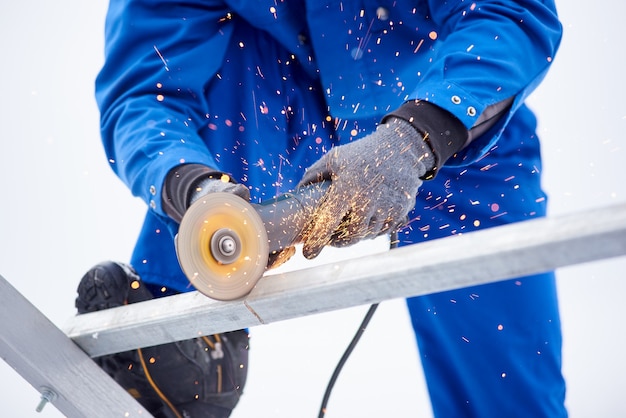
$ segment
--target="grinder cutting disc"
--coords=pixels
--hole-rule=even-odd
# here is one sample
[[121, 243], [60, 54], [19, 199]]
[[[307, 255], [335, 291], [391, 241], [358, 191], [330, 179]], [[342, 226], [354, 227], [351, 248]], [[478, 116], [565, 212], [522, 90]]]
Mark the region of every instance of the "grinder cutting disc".
[[261, 218], [250, 204], [238, 196], [228, 193], [212, 193], [195, 202], [186, 212], [181, 222], [176, 241], [176, 249], [179, 262], [184, 273], [196, 289], [207, 296], [221, 300], [233, 300], [244, 296], [249, 293], [264, 272], [269, 259], [269, 248], [266, 230]]

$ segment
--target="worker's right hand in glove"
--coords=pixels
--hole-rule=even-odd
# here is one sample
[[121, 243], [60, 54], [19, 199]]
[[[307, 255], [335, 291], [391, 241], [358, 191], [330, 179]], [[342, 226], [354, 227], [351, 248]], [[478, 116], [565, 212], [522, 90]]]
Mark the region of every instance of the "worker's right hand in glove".
[[220, 192], [225, 193], [230, 193], [238, 196], [247, 201], [250, 201], [250, 193], [247, 187], [239, 183], [232, 183], [229, 175], [223, 175], [218, 178], [209, 178], [202, 180], [195, 185], [193, 191], [190, 196], [190, 205], [202, 197], [210, 193]]
[[314, 213], [310, 222], [303, 232], [303, 255], [310, 259], [316, 257], [325, 245], [340, 246], [351, 245], [363, 239], [373, 238], [389, 231], [404, 223], [409, 212], [414, 207], [416, 196], [424, 175], [434, 166], [434, 158], [430, 148], [421, 135], [411, 124], [401, 119], [392, 117], [378, 127], [375, 132], [359, 140], [333, 148], [318, 161], [308, 168], [299, 186], [331, 179], [330, 186]]
[[180, 223], [187, 209], [198, 199], [210, 193], [221, 192], [232, 193], [242, 198], [247, 201], [250, 199], [250, 193], [248, 189], [245, 185], [234, 182], [232, 178], [226, 174], [203, 165], [197, 164], [183, 164], [171, 170], [167, 175], [163, 189], [162, 203], [164, 210], [171, 218]]

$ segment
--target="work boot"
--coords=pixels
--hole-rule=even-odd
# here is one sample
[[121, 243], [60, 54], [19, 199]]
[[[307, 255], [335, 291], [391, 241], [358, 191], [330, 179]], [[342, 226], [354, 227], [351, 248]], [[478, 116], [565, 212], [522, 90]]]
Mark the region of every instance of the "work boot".
[[87, 313], [120, 306], [132, 303], [153, 299], [153, 295], [142, 283], [136, 272], [129, 266], [125, 264], [108, 261], [99, 264], [95, 266], [84, 275], [80, 282], [77, 290], [78, 296], [75, 301], [75, 305], [79, 314]]
[[[231, 332], [165, 344], [94, 358], [98, 365], [124, 388], [156, 418], [226, 418], [230, 415], [243, 391], [247, 375], [248, 359], [248, 335], [245, 330]], [[155, 298], [135, 271], [128, 265], [109, 261], [98, 264], [86, 273], [79, 283], [76, 305], [79, 314], [91, 312], [148, 300]]]

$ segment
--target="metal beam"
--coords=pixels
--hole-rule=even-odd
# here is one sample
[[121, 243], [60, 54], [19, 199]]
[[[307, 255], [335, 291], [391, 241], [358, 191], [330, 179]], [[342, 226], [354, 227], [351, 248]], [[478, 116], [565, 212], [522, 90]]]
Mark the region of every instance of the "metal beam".
[[544, 272], [575, 264], [626, 255], [626, 204], [613, 206], [552, 218], [542, 218], [464, 234], [400, 248], [379, 255], [353, 259], [287, 273], [265, 276], [244, 300], [228, 302], [214, 301], [194, 292], [78, 316], [65, 329], [68, 335], [91, 356], [95, 356], [247, 327], [397, 298], [422, 295]]
[[[0, 275], [0, 356], [49, 401], [68, 418], [99, 417], [104, 418], [115, 417], [150, 417], [151, 415], [122, 388], [97, 366], [95, 362], [87, 355]], [[40, 410], [45, 404], [38, 405], [34, 398], [32, 408]]]

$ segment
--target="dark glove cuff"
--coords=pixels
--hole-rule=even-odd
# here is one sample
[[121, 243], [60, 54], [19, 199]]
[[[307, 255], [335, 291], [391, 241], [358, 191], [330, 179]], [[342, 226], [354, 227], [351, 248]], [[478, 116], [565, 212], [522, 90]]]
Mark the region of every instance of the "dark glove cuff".
[[177, 222], [180, 222], [189, 205], [191, 197], [196, 185], [201, 181], [210, 178], [220, 179], [225, 173], [221, 172], [200, 164], [184, 164], [174, 168], [167, 174], [162, 193], [162, 206], [165, 213]]
[[396, 110], [384, 116], [381, 123], [384, 123], [388, 118], [393, 117], [399, 118], [408, 122], [419, 132], [430, 147], [435, 159], [435, 166], [422, 178], [429, 179], [434, 177], [438, 169], [452, 156], [463, 148], [468, 138], [468, 132], [464, 125], [455, 116], [444, 109], [425, 101], [414, 100], [405, 103]]

